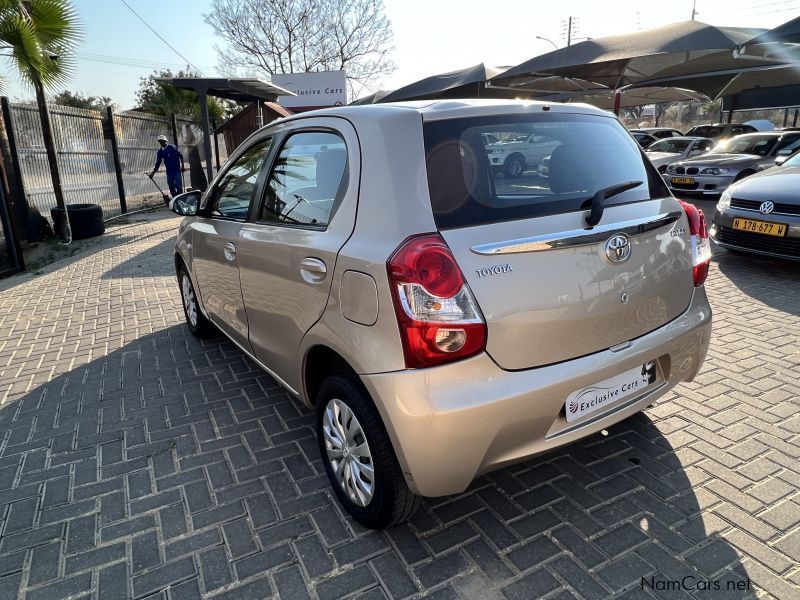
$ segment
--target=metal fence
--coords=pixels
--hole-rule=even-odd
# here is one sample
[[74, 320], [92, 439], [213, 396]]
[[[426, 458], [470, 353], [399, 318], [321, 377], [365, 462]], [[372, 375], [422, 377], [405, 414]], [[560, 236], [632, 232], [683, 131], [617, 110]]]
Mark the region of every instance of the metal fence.
[[14, 231], [11, 224], [12, 215], [2, 185], [0, 185], [0, 277], [14, 273], [22, 269], [23, 265], [19, 252], [18, 240], [14, 239]]
[[[58, 106], [49, 106], [58, 160], [66, 204], [92, 203], [101, 205], [106, 219], [118, 216], [124, 212], [138, 210], [163, 203], [161, 194], [147, 175], [154, 166], [157, 148], [156, 138], [163, 134], [176, 144], [186, 158], [189, 169], [188, 152], [199, 151], [202, 159], [202, 133], [190, 120], [130, 111], [116, 114]], [[29, 205], [48, 218], [56, 204], [37, 106], [25, 104], [9, 104], [10, 123], [6, 125], [15, 139], [16, 157], [23, 190]], [[165, 192], [169, 192], [163, 167], [155, 177], [155, 181]], [[223, 137], [217, 136], [221, 162], [226, 158]], [[115, 164], [112, 139], [116, 136], [119, 164]], [[193, 186], [187, 169], [185, 187]], [[117, 167], [121, 175], [122, 191], [117, 180]]]
[[[119, 208], [113, 162], [110, 158], [110, 142], [104, 137], [102, 116], [100, 112], [64, 107], [52, 106], [51, 117], [57, 153], [57, 159], [66, 203], [97, 203], [110, 213]], [[10, 114], [16, 142], [20, 172], [28, 201], [44, 215], [48, 215], [56, 205], [37, 106], [12, 103]]]

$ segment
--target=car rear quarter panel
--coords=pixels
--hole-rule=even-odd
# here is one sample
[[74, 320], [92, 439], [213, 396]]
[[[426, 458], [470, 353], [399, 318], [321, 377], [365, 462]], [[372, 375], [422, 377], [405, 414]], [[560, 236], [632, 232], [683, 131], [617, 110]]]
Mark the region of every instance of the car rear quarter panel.
[[[299, 369], [303, 373], [305, 357], [314, 346], [323, 345], [335, 351], [360, 375], [405, 369], [404, 357], [388, 281], [386, 262], [399, 245], [412, 235], [436, 231], [428, 191], [421, 117], [417, 111], [382, 112], [377, 119], [369, 115], [350, 119], [357, 131], [362, 155], [362, 167], [355, 231], [339, 253], [330, 296], [323, 316], [309, 331], [301, 342]], [[346, 318], [342, 310], [342, 279], [347, 270], [365, 274], [374, 280], [377, 290], [377, 318], [372, 325], [358, 324]], [[303, 400], [310, 400], [304, 390]]]

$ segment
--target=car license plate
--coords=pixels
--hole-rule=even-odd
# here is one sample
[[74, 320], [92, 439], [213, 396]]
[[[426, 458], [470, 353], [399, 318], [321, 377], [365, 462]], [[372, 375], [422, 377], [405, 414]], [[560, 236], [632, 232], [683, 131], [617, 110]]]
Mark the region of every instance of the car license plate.
[[696, 181], [692, 178], [684, 177], [673, 177], [672, 179], [672, 183], [675, 184], [692, 184]]
[[641, 393], [649, 386], [656, 382], [657, 376], [657, 370], [656, 361], [651, 361], [642, 365], [597, 383], [575, 391], [568, 396], [565, 404], [566, 420], [570, 422], [577, 420], [588, 414], [595, 412], [626, 397]]
[[733, 224], [733, 228], [739, 230], [761, 234], [780, 237], [785, 236], [787, 229], [787, 225], [783, 224], [760, 221], [740, 218], [734, 218]]

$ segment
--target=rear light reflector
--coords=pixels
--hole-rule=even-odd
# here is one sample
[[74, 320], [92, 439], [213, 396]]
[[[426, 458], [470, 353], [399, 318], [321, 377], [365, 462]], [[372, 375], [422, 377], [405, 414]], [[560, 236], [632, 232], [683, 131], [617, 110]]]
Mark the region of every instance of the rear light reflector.
[[396, 250], [387, 263], [387, 268], [394, 305], [403, 345], [406, 368], [427, 367], [462, 359], [477, 354], [484, 349], [487, 335], [486, 324], [473, 295], [449, 248], [439, 234], [428, 234], [409, 238]]
[[703, 285], [707, 279], [711, 258], [711, 250], [705, 218], [703, 212], [690, 203], [678, 200], [680, 203], [687, 215], [691, 237], [693, 265], [693, 276], [695, 288]]

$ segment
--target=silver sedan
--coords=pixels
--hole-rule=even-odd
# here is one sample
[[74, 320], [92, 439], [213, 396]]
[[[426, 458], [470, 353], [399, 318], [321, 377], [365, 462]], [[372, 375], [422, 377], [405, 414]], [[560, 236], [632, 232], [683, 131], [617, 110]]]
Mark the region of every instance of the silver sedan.
[[731, 184], [774, 165], [776, 158], [790, 155], [800, 147], [800, 132], [768, 132], [741, 135], [725, 141], [703, 156], [670, 164], [666, 171], [665, 181], [672, 190], [679, 193], [692, 192], [710, 195], [718, 195], [725, 191]]
[[800, 196], [797, 192], [800, 188], [800, 151], [782, 164], [764, 171], [732, 186], [723, 194], [717, 205], [709, 235], [718, 245], [736, 250], [800, 260]]

